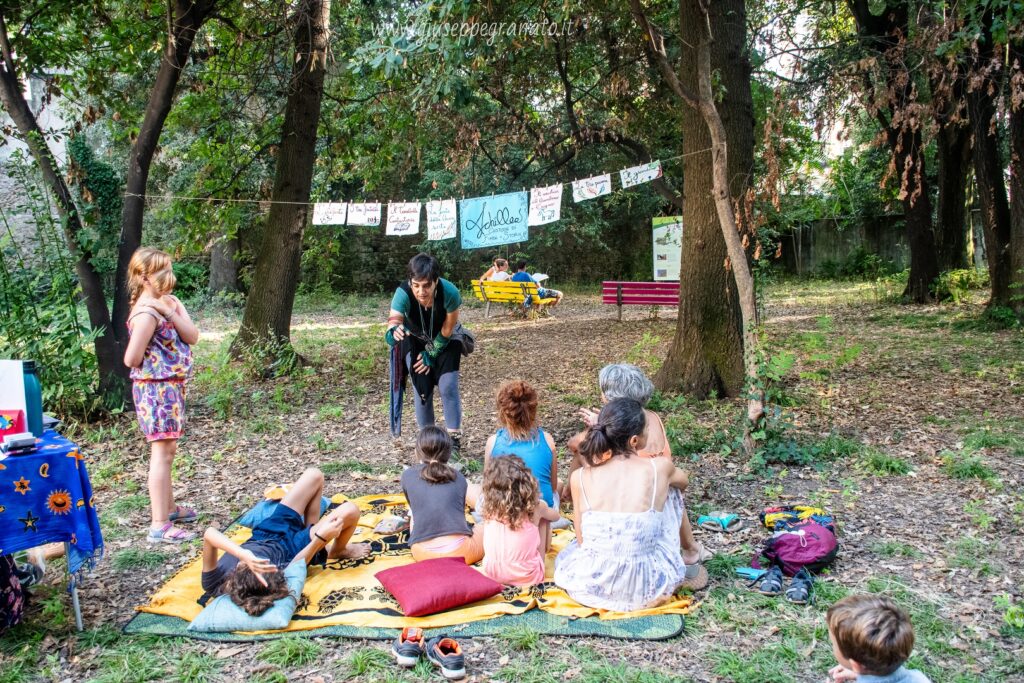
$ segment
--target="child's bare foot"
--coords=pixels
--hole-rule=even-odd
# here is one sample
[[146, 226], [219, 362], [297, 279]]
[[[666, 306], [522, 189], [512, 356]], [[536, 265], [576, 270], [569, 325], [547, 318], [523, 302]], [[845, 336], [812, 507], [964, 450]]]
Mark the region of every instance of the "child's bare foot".
[[370, 545], [365, 543], [360, 543], [356, 544], [349, 544], [337, 554], [337, 557], [341, 559], [362, 559], [369, 555], [371, 550]]
[[714, 553], [706, 549], [702, 543], [698, 543], [691, 548], [681, 547], [684, 564], [688, 565], [699, 564], [713, 557]]

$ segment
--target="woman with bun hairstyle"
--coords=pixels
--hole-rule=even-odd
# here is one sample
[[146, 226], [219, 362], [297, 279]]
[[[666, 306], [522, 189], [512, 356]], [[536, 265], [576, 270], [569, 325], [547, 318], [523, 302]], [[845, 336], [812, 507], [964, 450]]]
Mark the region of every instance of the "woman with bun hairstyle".
[[678, 588], [706, 586], [707, 574], [702, 565], [696, 565], [690, 578], [680, 552], [678, 539], [679, 519], [682, 509], [679, 488], [685, 488], [687, 475], [667, 458], [641, 458], [636, 455], [645, 445], [646, 415], [641, 405], [634, 400], [622, 398], [609, 401], [586, 431], [580, 445], [583, 467], [575, 471], [569, 480], [574, 502], [576, 539], [559, 554], [556, 560], [555, 583], [582, 605], [617, 611], [632, 611], [655, 606], [669, 600]]

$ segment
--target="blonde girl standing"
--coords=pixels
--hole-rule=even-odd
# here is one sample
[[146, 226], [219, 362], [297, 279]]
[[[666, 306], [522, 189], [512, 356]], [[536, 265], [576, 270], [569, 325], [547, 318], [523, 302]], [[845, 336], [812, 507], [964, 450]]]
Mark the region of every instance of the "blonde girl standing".
[[192, 355], [190, 346], [198, 341], [199, 332], [182, 303], [172, 293], [176, 282], [170, 257], [160, 250], [144, 247], [133, 253], [128, 270], [128, 284], [132, 308], [128, 317], [129, 340], [124, 359], [133, 382], [133, 398], [140, 427], [151, 447], [148, 481], [152, 518], [147, 540], [151, 542], [180, 543], [195, 538], [195, 534], [176, 527], [173, 522], [191, 522], [197, 518], [196, 510], [175, 505], [171, 477], [171, 466], [177, 450], [177, 440], [182, 436], [185, 417], [185, 383], [192, 371]]

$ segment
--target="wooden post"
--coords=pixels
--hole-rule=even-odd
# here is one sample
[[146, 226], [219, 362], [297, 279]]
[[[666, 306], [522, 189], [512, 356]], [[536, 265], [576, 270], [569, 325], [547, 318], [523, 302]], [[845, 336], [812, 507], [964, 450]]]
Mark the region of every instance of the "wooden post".
[[621, 322], [622, 318], [622, 308], [623, 304], [622, 299], [622, 282], [617, 283], [617, 291], [616, 295], [618, 316], [618, 322]]

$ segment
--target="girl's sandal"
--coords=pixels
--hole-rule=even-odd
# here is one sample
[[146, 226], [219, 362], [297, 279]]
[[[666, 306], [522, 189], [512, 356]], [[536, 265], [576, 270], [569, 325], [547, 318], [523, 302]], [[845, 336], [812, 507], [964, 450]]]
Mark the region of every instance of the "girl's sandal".
[[190, 523], [197, 520], [198, 514], [196, 510], [178, 505], [173, 512], [169, 513], [168, 518], [170, 522]]
[[693, 591], [701, 590], [707, 586], [709, 582], [709, 576], [705, 567], [702, 564], [686, 565], [685, 576], [685, 580], [677, 587], [681, 589], [687, 589]]
[[196, 538], [196, 534], [192, 532], [175, 527], [172, 522], [168, 522], [159, 529], [150, 529], [146, 540], [150, 543], [163, 543], [180, 544]]

